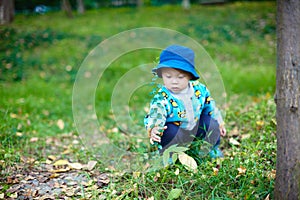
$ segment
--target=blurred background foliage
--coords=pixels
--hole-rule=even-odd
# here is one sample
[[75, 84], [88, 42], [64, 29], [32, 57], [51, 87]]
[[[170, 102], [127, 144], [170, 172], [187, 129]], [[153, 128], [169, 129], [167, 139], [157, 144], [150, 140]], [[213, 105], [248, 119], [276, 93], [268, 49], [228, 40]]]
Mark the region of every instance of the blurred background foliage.
[[[36, 7], [36, 6], [43, 5], [49, 7], [49, 10], [59, 10], [61, 7], [61, 0], [15, 0], [15, 8], [17, 12], [19, 12], [28, 13], [33, 12]], [[102, 7], [117, 6], [137, 6], [137, 1], [139, 0], [84, 0], [84, 5], [86, 9], [94, 9]], [[256, 1], [256, 2], [263, 1], [267, 1], [265, 0], [190, 0], [190, 3], [195, 4], [203, 4], [233, 2], [238, 2], [236, 1], [244, 2], [249, 1], [247, 2]], [[181, 4], [182, 0], [143, 0], [143, 4], [147, 6], [153, 6], [169, 4]], [[77, 0], [69, 0], [71, 5], [73, 9], [75, 9], [77, 4]], [[277, 1], [275, 0], [268, 0], [271, 1]]]

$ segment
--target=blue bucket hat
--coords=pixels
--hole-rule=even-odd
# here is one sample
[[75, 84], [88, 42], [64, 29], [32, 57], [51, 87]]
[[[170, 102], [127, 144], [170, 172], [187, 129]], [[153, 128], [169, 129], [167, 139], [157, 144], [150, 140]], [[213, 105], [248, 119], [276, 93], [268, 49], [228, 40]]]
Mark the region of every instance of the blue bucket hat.
[[199, 76], [196, 71], [194, 65], [194, 51], [191, 49], [183, 46], [177, 45], [173, 45], [169, 46], [161, 52], [160, 56], [160, 60], [158, 65], [152, 71], [158, 75], [161, 79], [161, 68], [172, 68], [181, 70], [190, 73], [192, 76], [192, 80], [196, 80], [200, 77]]

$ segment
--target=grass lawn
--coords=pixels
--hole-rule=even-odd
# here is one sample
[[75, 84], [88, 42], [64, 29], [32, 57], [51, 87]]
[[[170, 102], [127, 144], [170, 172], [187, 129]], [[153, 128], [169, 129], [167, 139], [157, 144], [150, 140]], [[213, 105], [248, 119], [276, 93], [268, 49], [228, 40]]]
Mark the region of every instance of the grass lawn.
[[[103, 8], [88, 11], [83, 15], [76, 15], [70, 20], [61, 12], [48, 13], [44, 15], [17, 15], [14, 22], [10, 25], [0, 27], [0, 116], [0, 178], [0, 198], [19, 197], [24, 196], [26, 190], [12, 190], [16, 185], [21, 184], [21, 176], [28, 182], [43, 177], [41, 167], [46, 166], [51, 180], [64, 177], [64, 173], [76, 172], [86, 177], [88, 184], [81, 184], [78, 190], [68, 190], [60, 185], [56, 188], [64, 188], [58, 195], [50, 194], [57, 198], [67, 196], [72, 199], [166, 199], [272, 199], [275, 177], [276, 139], [275, 105], [272, 97], [275, 89], [276, 53], [275, 17], [276, 6], [275, 2], [237, 2], [218, 6], [207, 6], [193, 5], [189, 11], [182, 11], [181, 6], [170, 6], [131, 8]], [[94, 138], [86, 133], [93, 146], [84, 146], [81, 142], [83, 134], [78, 132], [74, 119], [72, 107], [73, 88], [77, 73], [84, 60], [98, 44], [121, 32], [140, 27], [157, 27], [175, 30], [186, 35], [203, 46], [217, 67], [223, 82], [226, 93], [224, 108], [227, 133], [220, 144], [226, 157], [216, 160], [204, 159], [197, 163], [197, 172], [192, 172], [179, 163], [145, 172], [150, 167], [147, 161], [134, 170], [118, 170], [111, 161], [98, 151], [103, 142], [99, 136]], [[154, 86], [147, 84], [137, 88], [129, 95], [129, 99], [123, 110], [128, 112], [129, 117], [111, 111], [111, 104], [116, 98], [113, 93], [117, 86], [125, 83], [120, 82], [134, 67], [146, 64], [153, 68], [160, 51], [156, 49], [140, 49], [123, 55], [113, 60], [103, 73], [95, 91], [95, 107], [89, 104], [87, 110], [95, 110], [93, 120], [99, 122], [98, 130], [111, 140], [107, 149], [108, 153], [113, 144], [123, 150], [143, 154], [149, 151], [149, 145], [146, 141], [146, 132], [142, 127], [145, 110], [151, 97], [149, 94]], [[121, 157], [116, 151], [114, 161], [119, 165], [135, 160], [125, 156]], [[96, 166], [89, 170], [83, 170], [82, 165], [92, 160], [98, 161]], [[62, 160], [69, 161], [58, 167], [53, 164]], [[40, 175], [31, 175], [33, 179], [28, 179], [28, 173], [34, 171]], [[34, 197], [43, 197], [41, 193], [30, 193]], [[125, 79], [127, 84], [130, 80], [134, 84], [134, 79]], [[136, 79], [147, 75], [137, 74]], [[77, 168], [69, 163], [78, 163]], [[126, 45], [132, 41], [123, 41]], [[95, 75], [86, 73], [86, 77]], [[122, 120], [122, 125], [115, 120]], [[72, 189], [75, 185], [67, 185]]]

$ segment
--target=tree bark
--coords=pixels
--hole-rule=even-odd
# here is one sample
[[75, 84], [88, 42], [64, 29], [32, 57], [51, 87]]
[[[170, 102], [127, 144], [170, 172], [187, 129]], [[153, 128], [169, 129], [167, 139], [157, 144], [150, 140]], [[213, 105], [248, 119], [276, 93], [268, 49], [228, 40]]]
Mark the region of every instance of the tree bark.
[[0, 23], [1, 25], [11, 23], [13, 21], [14, 17], [14, 0], [0, 0]]
[[300, 199], [300, 0], [277, 0], [277, 65], [276, 92], [275, 99], [277, 106], [277, 153], [276, 174], [275, 189], [274, 193], [275, 199], [281, 200], [290, 199]]
[[62, 10], [66, 12], [66, 13], [69, 18], [73, 18], [72, 9], [71, 5], [69, 1], [70, 0], [62, 0]]
[[82, 0], [77, 0], [77, 11], [79, 14], [83, 14], [85, 12], [84, 1]]

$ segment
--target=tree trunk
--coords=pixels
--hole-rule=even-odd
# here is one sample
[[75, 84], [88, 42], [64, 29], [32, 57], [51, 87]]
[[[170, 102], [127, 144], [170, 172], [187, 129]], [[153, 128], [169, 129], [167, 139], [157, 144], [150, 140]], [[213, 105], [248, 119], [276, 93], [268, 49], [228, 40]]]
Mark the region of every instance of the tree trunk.
[[14, 0], [0, 0], [0, 23], [1, 25], [11, 23], [13, 21], [14, 17]]
[[66, 12], [66, 13], [69, 18], [73, 18], [72, 9], [71, 5], [69, 1], [70, 0], [62, 0], [62, 10]]
[[83, 0], [77, 0], [77, 11], [79, 14], [83, 14], [85, 11], [84, 3]]
[[281, 200], [290, 199], [300, 199], [300, 0], [277, 0], [277, 60], [276, 94], [275, 99], [277, 106], [277, 157], [275, 191], [274, 193], [275, 199]]

